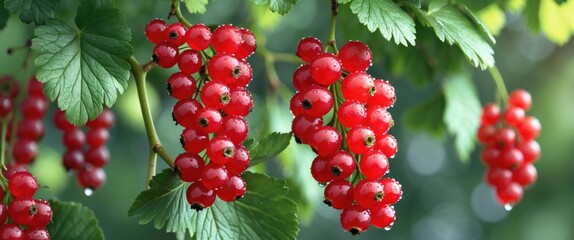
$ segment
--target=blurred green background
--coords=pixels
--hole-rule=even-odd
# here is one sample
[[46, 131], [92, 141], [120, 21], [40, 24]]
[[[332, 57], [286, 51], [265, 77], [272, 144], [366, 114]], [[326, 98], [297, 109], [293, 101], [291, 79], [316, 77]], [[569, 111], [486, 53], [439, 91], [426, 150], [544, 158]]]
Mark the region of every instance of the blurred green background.
[[[424, 133], [407, 131], [401, 121], [403, 113], [421, 100], [434, 94], [439, 86], [437, 81], [425, 88], [416, 87], [404, 77], [391, 75], [384, 69], [382, 61], [393, 61], [392, 57], [378, 60], [369, 70], [372, 75], [389, 80], [397, 91], [398, 101], [391, 111], [397, 123], [391, 131], [399, 141], [399, 154], [391, 162], [390, 176], [399, 180], [403, 186], [404, 197], [396, 206], [397, 220], [391, 231], [372, 228], [356, 239], [533, 239], [574, 239], [574, 192], [568, 185], [574, 181], [574, 161], [570, 160], [574, 153], [574, 112], [571, 105], [574, 101], [574, 45], [572, 41], [559, 48], [542, 36], [530, 33], [519, 15], [509, 13], [505, 27], [494, 45], [496, 61], [509, 89], [523, 88], [531, 92], [534, 105], [528, 114], [538, 117], [544, 128], [538, 140], [542, 147], [542, 156], [537, 165], [539, 176], [538, 182], [525, 192], [524, 200], [509, 213], [495, 202], [493, 191], [483, 183], [484, 167], [479, 160], [479, 147], [474, 151], [470, 162], [466, 164], [457, 159], [451, 138], [437, 139]], [[166, 234], [150, 225], [138, 225], [137, 220], [127, 217], [128, 208], [139, 192], [144, 189], [147, 164], [147, 142], [139, 109], [135, 86], [131, 81], [129, 87], [113, 108], [117, 119], [109, 145], [113, 160], [105, 167], [108, 178], [107, 184], [90, 197], [86, 197], [76, 184], [74, 176], [68, 176], [61, 165], [61, 133], [54, 129], [50, 120], [54, 105], [45, 121], [47, 130], [41, 145], [41, 152], [32, 169], [38, 177], [41, 184], [49, 187], [41, 190], [42, 197], [83, 203], [95, 211], [107, 239], [175, 239], [174, 234]], [[291, 187], [290, 196], [301, 204], [301, 230], [298, 239], [347, 239], [352, 237], [339, 226], [339, 212], [322, 205], [322, 188], [310, 177], [309, 168], [313, 155], [309, 149], [301, 146], [292, 146], [276, 159], [257, 169], [281, 178], [287, 178]], [[300, 1], [293, 10], [283, 17], [267, 16], [264, 22], [270, 26], [263, 32], [267, 39], [265, 48], [277, 52], [294, 53], [299, 39], [311, 35], [325, 40], [328, 33], [329, 8], [328, 1]], [[249, 88], [254, 92], [255, 108], [249, 119], [251, 136], [257, 137], [270, 131], [289, 131], [291, 118], [284, 92], [282, 98], [272, 94], [268, 91], [263, 59], [257, 54], [249, 59], [254, 71], [254, 79]], [[175, 126], [171, 118], [171, 108], [176, 102], [166, 95], [165, 81], [174, 70], [153, 69], [148, 76], [153, 113], [161, 140], [171, 155], [175, 156], [182, 151], [179, 142], [180, 127]], [[170, 3], [157, 1], [139, 1], [137, 5], [130, 0], [116, 1], [116, 5], [126, 16], [132, 32], [136, 58], [143, 62], [149, 61], [153, 45], [145, 40], [142, 29], [151, 18], [167, 16]], [[6, 55], [6, 48], [19, 46], [32, 36], [32, 28], [22, 23], [13, 15], [6, 28], [0, 32], [0, 75], [11, 74], [24, 81], [34, 70], [21, 68], [26, 55], [24, 50], [12, 55]], [[219, 0], [210, 2], [206, 15], [190, 15], [184, 10], [189, 21], [216, 25], [229, 22], [244, 27], [252, 26], [256, 20], [248, 12], [255, 10], [245, 1]], [[475, 69], [473, 78], [483, 104], [494, 99], [495, 87], [489, 73]], [[283, 83], [292, 90], [291, 75], [297, 65], [292, 63], [276, 63], [277, 73]], [[60, 4], [60, 17], [72, 20], [75, 14], [76, 1], [62, 0]], [[339, 45], [355, 36], [344, 36], [340, 30], [338, 36]], [[167, 167], [161, 162], [159, 169]]]

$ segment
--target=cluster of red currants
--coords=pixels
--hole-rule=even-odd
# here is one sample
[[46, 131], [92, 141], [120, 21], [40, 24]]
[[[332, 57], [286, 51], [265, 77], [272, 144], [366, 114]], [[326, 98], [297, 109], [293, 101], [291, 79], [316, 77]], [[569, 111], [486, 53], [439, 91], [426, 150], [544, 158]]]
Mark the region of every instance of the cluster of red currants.
[[487, 183], [495, 188], [497, 198], [502, 205], [509, 210], [516, 204], [520, 202], [523, 196], [523, 188], [528, 186], [535, 182], [537, 178], [537, 171], [533, 164], [539, 158], [541, 150], [539, 145], [535, 139], [539, 134], [541, 130], [541, 124], [537, 118], [524, 114], [531, 106], [531, 96], [527, 91], [519, 89], [512, 92], [508, 99], [508, 107], [502, 112], [499, 106], [493, 103], [485, 104], [481, 118], [481, 124], [476, 136], [480, 142], [485, 145], [481, 153], [481, 157], [485, 165], [488, 167], [485, 178]]
[[3, 121], [7, 121], [5, 138], [7, 145], [12, 143], [12, 163], [7, 165], [6, 178], [17, 171], [26, 170], [28, 165], [34, 161], [39, 151], [38, 142], [44, 134], [45, 128], [44, 129], [43, 119], [47, 111], [48, 105], [48, 101], [43, 92], [43, 84], [38, 82], [34, 76], [29, 80], [25, 98], [20, 102], [19, 109], [21, 115], [16, 127], [16, 135], [14, 136], [12, 131], [14, 124], [15, 114], [10, 114], [14, 109], [16, 98], [19, 94], [19, 86], [15, 79], [8, 76], [1, 79], [0, 83], [5, 91], [0, 94], [0, 117]]
[[[212, 32], [204, 24], [196, 24], [187, 29], [182, 23], [174, 23], [168, 26], [163, 20], [153, 19], [146, 27], [145, 33], [150, 42], [157, 44], [153, 51], [153, 58], [161, 67], [168, 68], [177, 64], [180, 71], [171, 75], [167, 81], [168, 92], [177, 102], [173, 109], [173, 120], [184, 128], [180, 139], [185, 152], [177, 157], [174, 163], [181, 180], [192, 183], [187, 190], [187, 200], [193, 209], [199, 211], [212, 205], [217, 197], [229, 203], [244, 196], [246, 185], [240, 174], [246, 170], [250, 162], [249, 152], [242, 144], [248, 133], [248, 125], [244, 118], [250, 113], [253, 106], [252, 98], [246, 88], [252, 79], [252, 70], [246, 59], [255, 51], [256, 43], [253, 33], [247, 29], [226, 25], [219, 26]], [[187, 42], [187, 49], [179, 54], [179, 47]], [[203, 159], [199, 154], [204, 152]]]
[[85, 194], [89, 196], [105, 182], [106, 176], [105, 172], [102, 168], [110, 161], [110, 154], [106, 146], [106, 144], [109, 139], [109, 129], [113, 125], [115, 118], [112, 111], [108, 109], [104, 109], [100, 115], [96, 118], [87, 122], [86, 125], [88, 129], [86, 134], [82, 127], [76, 126], [66, 120], [64, 112], [58, 109], [53, 116], [53, 122], [55, 126], [63, 132], [63, 142], [66, 148], [62, 158], [63, 164], [67, 171], [77, 171], [77, 180], [81, 188], [85, 189]]
[[[395, 97], [394, 89], [388, 81], [373, 78], [365, 71], [371, 66], [372, 54], [368, 46], [358, 41], [350, 41], [344, 44], [337, 55], [324, 52], [321, 42], [317, 39], [309, 37], [301, 40], [296, 53], [305, 63], [296, 70], [293, 76], [293, 82], [297, 92], [291, 100], [290, 108], [295, 117], [292, 124], [292, 130], [298, 143], [308, 144], [318, 156], [312, 161], [311, 172], [314, 178], [322, 185], [326, 185], [324, 195], [326, 204], [336, 209], [342, 210], [340, 220], [343, 228], [355, 235], [367, 230], [371, 226], [389, 229], [395, 219], [395, 212], [392, 206], [402, 197], [402, 191], [399, 182], [391, 178], [382, 178], [389, 170], [389, 159], [394, 157], [397, 151], [397, 140], [387, 132], [393, 124], [392, 115], [386, 110], [394, 105]], [[333, 118], [328, 124], [324, 124], [323, 119], [333, 109]]]
[[[22, 171], [13, 173], [9, 179], [7, 188], [8, 192], [12, 196], [5, 196], [4, 189], [0, 187], [0, 199], [9, 199], [5, 203], [9, 202], [8, 207], [0, 202], [0, 233], [1, 239], [43, 240], [50, 240], [49, 234], [45, 227], [52, 221], [52, 209], [47, 201], [39, 199], [32, 199], [39, 186], [36, 179], [30, 172]], [[6, 222], [9, 216], [10, 221]]]

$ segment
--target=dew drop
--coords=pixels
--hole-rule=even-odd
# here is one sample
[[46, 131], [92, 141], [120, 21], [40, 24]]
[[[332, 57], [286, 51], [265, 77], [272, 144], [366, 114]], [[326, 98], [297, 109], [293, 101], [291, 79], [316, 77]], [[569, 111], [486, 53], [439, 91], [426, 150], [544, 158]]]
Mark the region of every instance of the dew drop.
[[326, 187], [327, 184], [323, 183], [318, 183], [318, 185], [322, 188]]
[[504, 209], [507, 211], [511, 211], [513, 209], [513, 205], [509, 203], [508, 203], [504, 205]]
[[94, 192], [91, 188], [85, 188], [84, 190], [84, 194], [87, 196], [91, 196]]
[[391, 226], [385, 227], [384, 230], [389, 231], [392, 229], [392, 224]]

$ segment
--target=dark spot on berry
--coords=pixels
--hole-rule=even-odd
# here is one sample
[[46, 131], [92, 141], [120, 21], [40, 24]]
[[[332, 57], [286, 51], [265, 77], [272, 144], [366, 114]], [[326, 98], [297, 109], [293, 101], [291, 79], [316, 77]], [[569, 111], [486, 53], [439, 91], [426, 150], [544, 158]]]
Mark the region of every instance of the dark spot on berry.
[[239, 195], [235, 197], [235, 200], [239, 200], [239, 199], [243, 198], [243, 195]]
[[153, 54], [152, 56], [152, 60], [156, 63], [159, 63], [159, 58], [157, 54]]
[[231, 147], [226, 147], [223, 152], [224, 156], [228, 158], [230, 158], [234, 156], [234, 149]]
[[363, 232], [359, 229], [354, 227], [355, 228], [352, 228], [348, 231], [354, 236], [360, 235], [361, 232]]
[[209, 126], [209, 120], [208, 120], [205, 118], [200, 118], [198, 122], [199, 122], [199, 126], [205, 128]]
[[378, 201], [376, 202], [380, 202], [382, 201], [384, 197], [384, 193], [381, 191], [380, 191], [376, 193], [374, 197], [374, 200]]
[[222, 118], [228, 115], [227, 114], [223, 109], [222, 109], [220, 109], [218, 110], [220, 114], [222, 117]]
[[220, 96], [220, 102], [225, 105], [226, 105], [230, 102], [231, 98], [229, 94], [228, 93], [224, 93], [224, 94]]
[[294, 136], [295, 140], [297, 144], [301, 144], [302, 142], [300, 138], [296, 136]]
[[333, 176], [337, 176], [336, 177], [341, 175], [342, 173], [342, 169], [338, 166], [333, 166], [331, 169], [331, 173]]
[[233, 68], [232, 71], [232, 77], [236, 79], [239, 78], [240, 74], [241, 76], [241, 70], [239, 66], [237, 66]]
[[327, 206], [332, 207], [332, 202], [330, 200], [326, 199], [322, 202], [325, 203]]
[[172, 119], [175, 123], [175, 125], [178, 125], [178, 123], [174, 112], [172, 112]]
[[374, 96], [377, 91], [376, 87], [374, 86], [373, 85], [370, 89], [369, 94], [370, 96]]
[[370, 135], [366, 137], [364, 143], [366, 144], [364, 145], [369, 147], [374, 145], [376, 140], [375, 136], [371, 135]]
[[172, 85], [168, 83], [167, 86], [167, 90], [169, 95], [171, 95], [173, 90], [172, 86], [170, 86]]
[[198, 203], [195, 203], [190, 206], [191, 208], [192, 209], [198, 212], [199, 211], [201, 211], [206, 208], [202, 205]]
[[180, 143], [183, 148], [185, 145], [185, 141], [183, 137], [184, 136], [180, 136]]
[[170, 39], [176, 39], [178, 36], [177, 32], [174, 31], [170, 31], [169, 35]]
[[301, 104], [303, 108], [304, 109], [306, 110], [311, 109], [312, 105], [311, 101], [307, 99], [303, 99], [301, 103]]

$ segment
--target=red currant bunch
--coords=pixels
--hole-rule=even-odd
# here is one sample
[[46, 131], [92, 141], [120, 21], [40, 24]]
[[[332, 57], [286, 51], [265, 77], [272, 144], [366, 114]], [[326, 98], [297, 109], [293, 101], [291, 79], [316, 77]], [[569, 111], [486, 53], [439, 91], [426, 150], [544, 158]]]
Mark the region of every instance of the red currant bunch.
[[502, 109], [492, 102], [484, 106], [481, 118], [481, 124], [477, 133], [478, 141], [484, 145], [481, 155], [482, 161], [488, 167], [484, 178], [488, 184], [496, 189], [496, 195], [499, 202], [509, 210], [521, 201], [523, 194], [523, 188], [533, 184], [537, 178], [537, 171], [534, 164], [540, 156], [541, 150], [536, 138], [541, 130], [541, 125], [538, 119], [532, 116], [528, 116], [524, 113], [530, 108], [532, 102], [530, 94], [525, 90], [517, 89], [509, 96], [506, 109]]
[[[354, 235], [359, 234], [372, 226], [389, 229], [395, 220], [395, 212], [393, 206], [402, 196], [401, 184], [394, 179], [384, 177], [389, 169], [389, 159], [394, 157], [397, 151], [397, 140], [387, 132], [393, 125], [392, 115], [386, 110], [394, 105], [395, 97], [395, 90], [388, 81], [374, 78], [365, 71], [371, 66], [372, 54], [367, 44], [357, 41], [350, 41], [343, 45], [339, 54], [324, 53], [322, 44], [318, 39], [310, 37], [301, 40], [296, 53], [305, 63], [296, 70], [293, 76], [293, 82], [297, 92], [291, 100], [290, 108], [295, 117], [292, 123], [292, 131], [298, 143], [308, 144], [318, 156], [312, 161], [311, 174], [320, 184], [326, 186], [324, 192], [324, 203], [336, 209], [342, 210], [340, 220], [343, 228]], [[327, 124], [323, 119], [332, 111], [331, 119]]]
[[[181, 180], [192, 184], [188, 187], [186, 197], [192, 208], [198, 211], [211, 206], [218, 196], [223, 201], [230, 202], [243, 197], [246, 189], [246, 183], [240, 176], [247, 168], [250, 162], [249, 152], [242, 144], [248, 133], [248, 125], [244, 118], [250, 113], [253, 106], [253, 100], [246, 88], [252, 79], [252, 69], [245, 59], [255, 52], [256, 42], [254, 35], [250, 30], [229, 25], [221, 25], [212, 32], [204, 24], [196, 24], [188, 28], [178, 22], [168, 26], [163, 20], [153, 19], [146, 27], [146, 36], [150, 42], [157, 44], [153, 52], [153, 58], [161, 67], [168, 68], [177, 64], [180, 71], [171, 75], [167, 81], [167, 89], [170, 96], [177, 100], [172, 115], [175, 122], [184, 128], [180, 140], [185, 152], [177, 157], [174, 164]], [[181, 53], [178, 47], [188, 44]]]
[[[50, 237], [46, 227], [52, 220], [52, 211], [49, 202], [39, 199], [34, 199], [33, 197], [39, 186], [35, 177], [30, 173], [26, 171], [20, 171], [12, 174], [8, 180], [7, 191], [0, 187], [0, 199], [9, 199], [0, 204], [0, 236], [4, 239], [22, 239], [49, 240]], [[5, 193], [12, 195], [10, 196], [5, 196]], [[6, 221], [9, 217], [10, 221]], [[4, 203], [8, 204], [7, 207]]]
[[96, 118], [87, 122], [85, 126], [86, 132], [80, 127], [74, 125], [66, 120], [64, 112], [58, 109], [53, 116], [53, 122], [55, 126], [63, 132], [63, 142], [66, 148], [62, 158], [63, 164], [67, 171], [77, 171], [77, 181], [81, 188], [85, 190], [86, 195], [90, 195], [104, 183], [106, 178], [105, 172], [102, 168], [110, 161], [110, 154], [106, 145], [110, 137], [109, 130], [113, 124], [115, 119], [113, 112], [108, 109], [104, 109], [100, 115]]

